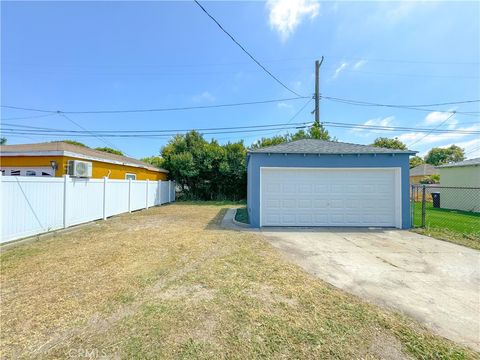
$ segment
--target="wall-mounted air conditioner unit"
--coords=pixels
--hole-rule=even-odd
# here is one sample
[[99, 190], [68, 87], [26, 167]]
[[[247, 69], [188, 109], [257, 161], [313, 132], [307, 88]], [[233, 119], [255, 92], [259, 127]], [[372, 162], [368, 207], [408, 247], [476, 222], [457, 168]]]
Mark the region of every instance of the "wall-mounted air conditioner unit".
[[80, 177], [85, 178], [92, 177], [92, 164], [91, 162], [75, 160], [69, 160], [68, 163], [68, 175], [72, 176], [73, 177]]

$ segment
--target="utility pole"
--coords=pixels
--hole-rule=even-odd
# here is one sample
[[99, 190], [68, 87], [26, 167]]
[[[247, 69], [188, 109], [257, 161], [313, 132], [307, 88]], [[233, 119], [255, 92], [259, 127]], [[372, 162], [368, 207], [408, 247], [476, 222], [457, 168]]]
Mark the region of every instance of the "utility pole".
[[318, 123], [320, 122], [320, 68], [323, 62], [324, 58], [322, 55], [320, 62], [319, 60], [315, 60], [315, 122]]

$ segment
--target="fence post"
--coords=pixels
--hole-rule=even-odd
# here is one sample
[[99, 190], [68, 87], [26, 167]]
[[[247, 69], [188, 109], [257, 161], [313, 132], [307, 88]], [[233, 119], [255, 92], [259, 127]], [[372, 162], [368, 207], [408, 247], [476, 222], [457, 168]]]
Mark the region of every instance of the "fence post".
[[171, 201], [171, 182], [169, 179], [168, 184], [168, 203], [172, 202]]
[[67, 211], [68, 191], [68, 185], [69, 175], [64, 175], [64, 185], [63, 204], [63, 228], [67, 228], [68, 224], [67, 223]]
[[147, 179], [146, 182], [146, 209], [150, 208], [149, 207], [148, 203], [149, 199], [149, 179]]
[[158, 181], [157, 189], [158, 199], [158, 204], [156, 205], [162, 205], [161, 192], [161, 182], [163, 181], [159, 180]]
[[132, 182], [131, 178], [129, 178], [128, 189], [128, 212], [131, 213], [131, 186]]
[[422, 187], [422, 212], [421, 223], [421, 227], [424, 228], [425, 226], [426, 205], [426, 187], [424, 184]]
[[104, 180], [103, 185], [103, 220], [105, 220], [107, 219], [106, 204], [106, 200], [107, 182], [108, 177], [104, 177], [103, 180]]
[[410, 200], [410, 209], [411, 225], [412, 229], [414, 226], [414, 219], [415, 201], [414, 186], [412, 183], [411, 187]]

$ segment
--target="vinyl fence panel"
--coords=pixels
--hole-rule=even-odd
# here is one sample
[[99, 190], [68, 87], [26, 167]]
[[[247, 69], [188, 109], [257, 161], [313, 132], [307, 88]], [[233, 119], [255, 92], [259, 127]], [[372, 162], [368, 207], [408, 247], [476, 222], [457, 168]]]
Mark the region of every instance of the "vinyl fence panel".
[[0, 176], [0, 210], [1, 222], [0, 243], [47, 232], [86, 222], [100, 219], [126, 212], [138, 210], [175, 201], [175, 183], [170, 181], [137, 181], [101, 179], [83, 179], [66, 177], [62, 178], [55, 178]]
[[55, 178], [51, 179], [45, 178], [21, 177], [1, 177], [1, 188], [0, 192], [1, 202], [1, 241], [4, 242], [45, 232], [61, 228], [63, 227], [63, 222], [64, 180], [61, 178]]
[[163, 181], [161, 183], [161, 204], [167, 203], [169, 200], [169, 183], [171, 182]]
[[130, 210], [133, 211], [141, 209], [146, 207], [145, 197], [146, 191], [146, 181], [133, 180], [131, 181], [131, 185], [130, 196], [131, 206]]
[[103, 218], [103, 179], [85, 179], [71, 178], [67, 183], [67, 196], [66, 219], [66, 226], [76, 225], [86, 222]]
[[148, 207], [150, 207], [161, 204], [156, 200], [159, 199], [158, 190], [158, 182], [152, 182], [148, 181], [148, 186], [147, 203]]
[[107, 180], [106, 193], [106, 197], [105, 201], [106, 205], [106, 213], [107, 217], [124, 213], [129, 211], [129, 199], [128, 192], [129, 184], [128, 180]]

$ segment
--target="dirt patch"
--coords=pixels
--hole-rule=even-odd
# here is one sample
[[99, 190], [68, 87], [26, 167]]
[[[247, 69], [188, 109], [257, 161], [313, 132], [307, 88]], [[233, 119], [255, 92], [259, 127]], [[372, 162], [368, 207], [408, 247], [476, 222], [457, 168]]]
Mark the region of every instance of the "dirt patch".
[[166, 289], [167, 290], [157, 292], [156, 297], [163, 300], [173, 300], [186, 299], [194, 302], [213, 299], [214, 295], [214, 291], [209, 289], [204, 286], [200, 285], [194, 285], [190, 286], [182, 285], [177, 287]]
[[380, 333], [376, 333], [371, 342], [369, 350], [369, 354], [374, 356], [376, 358], [386, 360], [408, 360], [413, 358], [403, 352], [401, 342], [396, 338], [392, 335], [384, 332], [382, 333], [378, 332]]
[[277, 289], [272, 286], [268, 285], [259, 284], [259, 286], [252, 289], [246, 291], [246, 294], [251, 297], [257, 299], [262, 302], [265, 302], [271, 304], [285, 304], [293, 307], [298, 305], [298, 301], [294, 298], [289, 298], [277, 293]]

